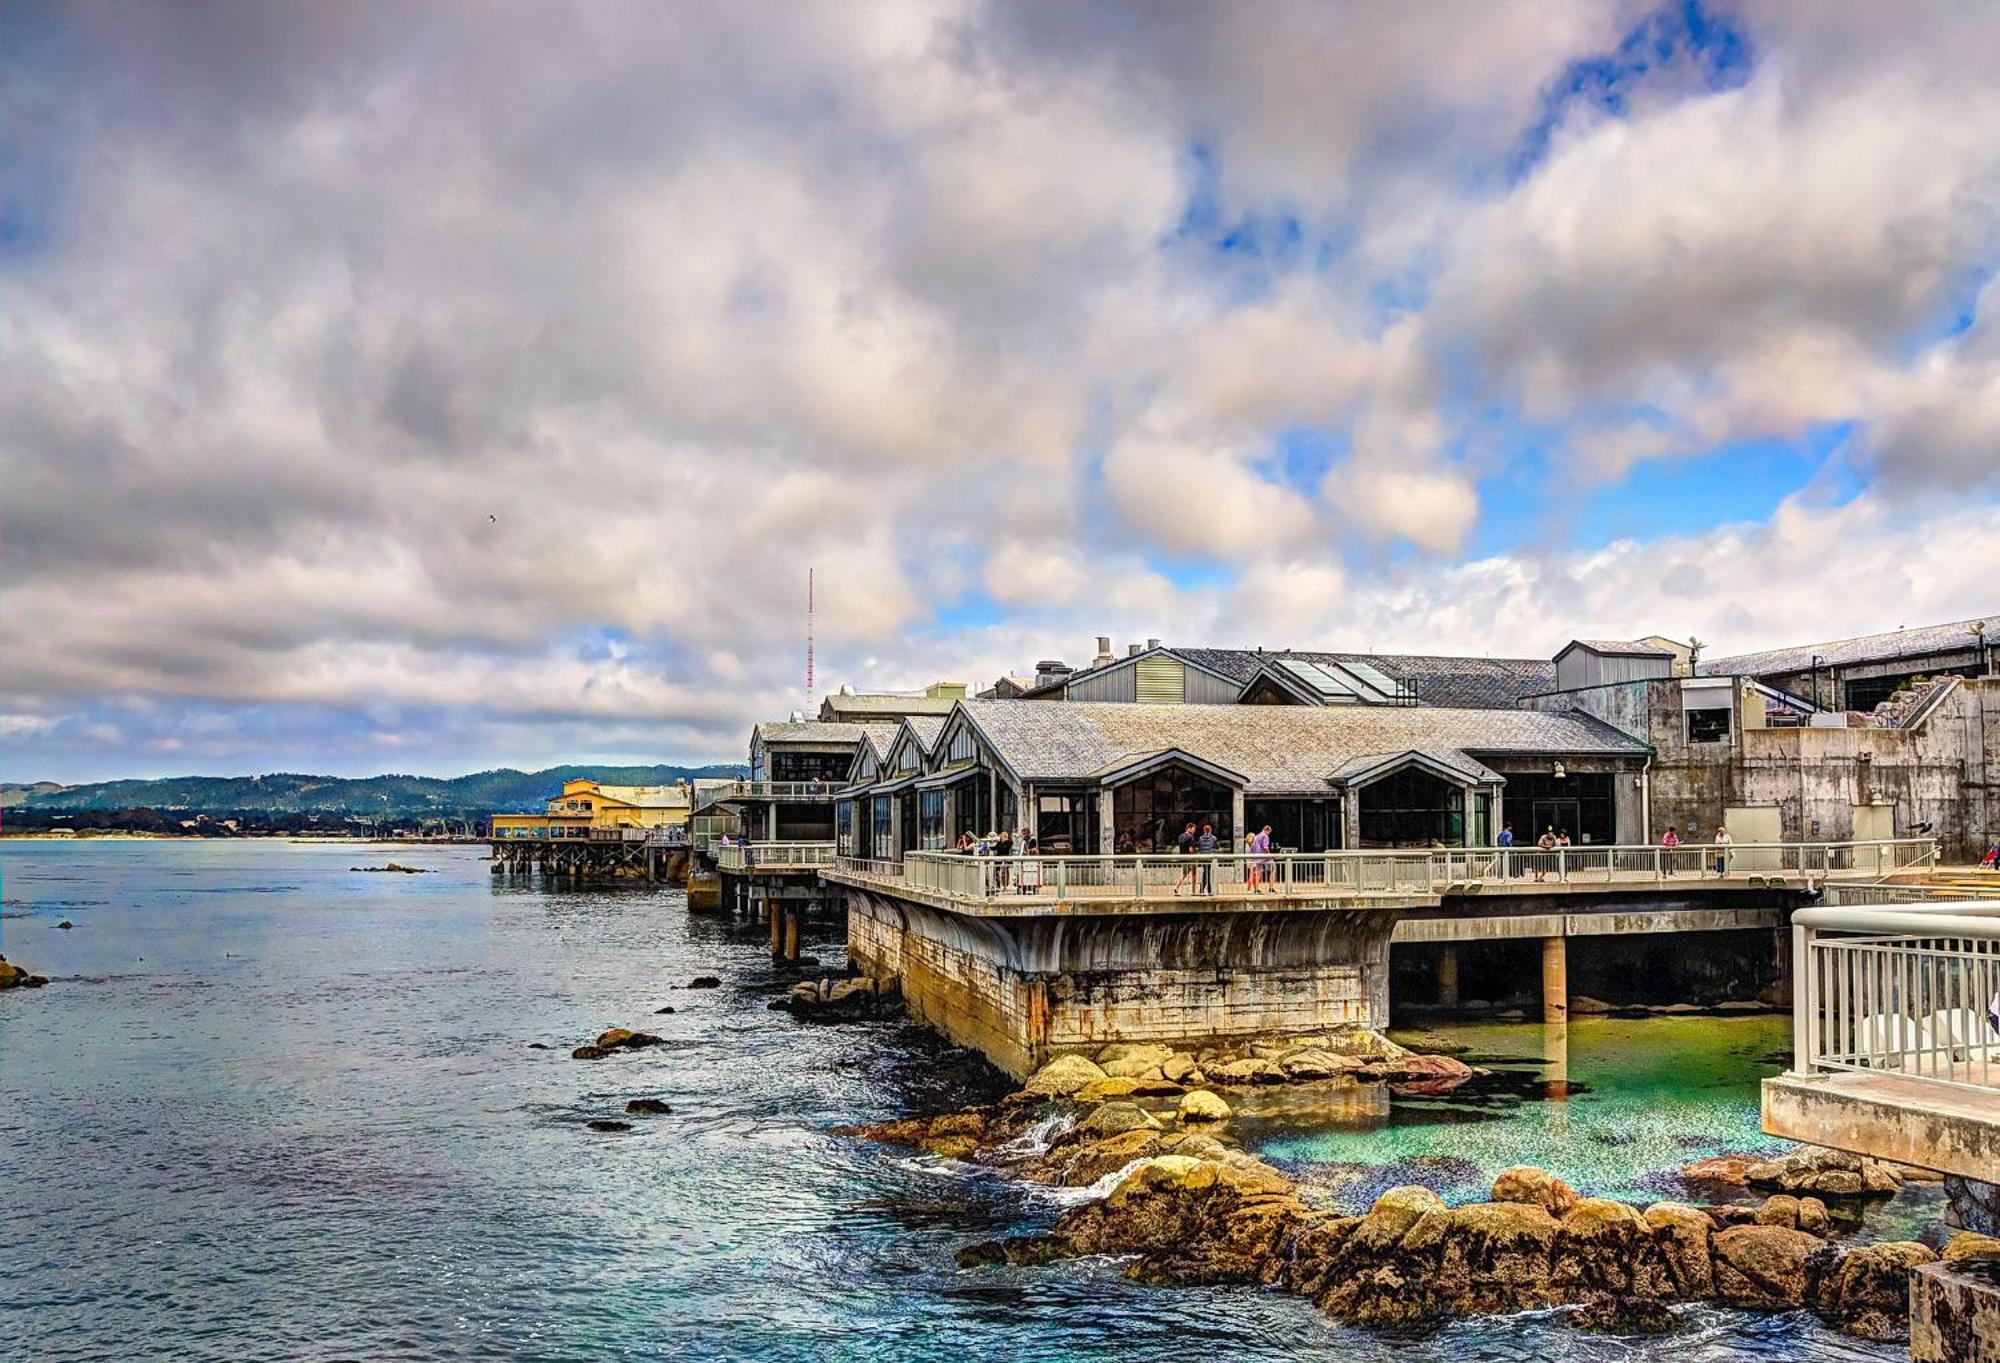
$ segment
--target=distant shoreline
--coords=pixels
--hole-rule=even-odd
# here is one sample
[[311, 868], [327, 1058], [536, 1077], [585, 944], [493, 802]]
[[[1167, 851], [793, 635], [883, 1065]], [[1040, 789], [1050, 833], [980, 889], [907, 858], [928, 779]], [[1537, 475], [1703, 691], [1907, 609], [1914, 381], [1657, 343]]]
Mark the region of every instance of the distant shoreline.
[[63, 832], [0, 829], [0, 841], [9, 840], [66, 842], [101, 841], [231, 842], [244, 840], [339, 844], [441, 845], [473, 845], [488, 842], [486, 837], [402, 838], [383, 836], [335, 834], [246, 833], [212, 836], [193, 833], [176, 834], [109, 830], [80, 830]]

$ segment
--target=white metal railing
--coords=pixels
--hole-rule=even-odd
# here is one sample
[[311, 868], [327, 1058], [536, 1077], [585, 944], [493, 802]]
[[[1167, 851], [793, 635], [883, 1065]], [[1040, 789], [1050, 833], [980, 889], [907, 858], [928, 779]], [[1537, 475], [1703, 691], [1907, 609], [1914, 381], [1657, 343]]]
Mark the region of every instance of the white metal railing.
[[834, 842], [797, 842], [717, 843], [712, 850], [719, 868], [734, 870], [829, 867], [834, 863]]
[[695, 808], [705, 808], [735, 800], [788, 800], [833, 801], [845, 785], [845, 781], [766, 781], [745, 779], [725, 782], [698, 790], [695, 794]]
[[1940, 1084], [1990, 1091], [2000, 1087], [2000, 904], [1983, 899], [1860, 908], [1812, 907], [1794, 912], [1794, 1070], [1801, 1073], [1886, 1072]]
[[1740, 843], [1729, 846], [1574, 846], [1546, 851], [1535, 848], [1370, 849], [1318, 853], [1043, 856], [985, 857], [938, 851], [910, 851], [898, 862], [852, 858], [837, 858], [839, 868], [858, 875], [895, 879], [909, 886], [967, 899], [1026, 894], [1060, 898], [1237, 895], [1259, 892], [1423, 892], [1499, 884], [1779, 880], [1855, 872], [1875, 874], [1931, 864], [1938, 854], [1933, 838], [1833, 843]]
[[1823, 904], [1836, 907], [1852, 907], [1934, 902], [2000, 901], [2000, 880], [1991, 885], [1872, 883], [1830, 883], [1823, 887]]

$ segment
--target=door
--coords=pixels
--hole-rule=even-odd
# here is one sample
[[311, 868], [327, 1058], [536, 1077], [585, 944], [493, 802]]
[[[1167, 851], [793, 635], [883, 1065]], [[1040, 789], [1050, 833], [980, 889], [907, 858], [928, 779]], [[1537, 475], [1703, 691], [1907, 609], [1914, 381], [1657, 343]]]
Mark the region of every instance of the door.
[[[1894, 806], [1886, 804], [1853, 805], [1852, 814], [1852, 839], [1856, 842], [1886, 841], [1894, 838]], [[1854, 848], [1855, 869], [1867, 869], [1882, 872], [1894, 869], [1893, 854], [1889, 848]]]
[[[1725, 807], [1724, 823], [1734, 844], [1778, 843], [1782, 841], [1782, 820], [1778, 806], [1754, 806], [1750, 807]], [[1730, 854], [1729, 870], [1767, 872], [1782, 870], [1782, 853], [1776, 849], [1763, 850], [1739, 847]]]
[[1530, 805], [1531, 815], [1530, 826], [1525, 835], [1517, 829], [1516, 838], [1518, 844], [1532, 844], [1547, 830], [1552, 828], [1559, 833], [1568, 830], [1574, 843], [1577, 839], [1580, 822], [1580, 801], [1576, 799], [1549, 798], [1533, 800]]

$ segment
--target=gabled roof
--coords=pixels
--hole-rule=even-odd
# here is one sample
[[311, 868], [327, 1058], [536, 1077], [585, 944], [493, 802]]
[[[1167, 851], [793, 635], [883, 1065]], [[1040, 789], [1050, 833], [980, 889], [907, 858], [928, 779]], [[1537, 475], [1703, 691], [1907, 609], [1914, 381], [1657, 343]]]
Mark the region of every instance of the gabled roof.
[[767, 747], [774, 743], [787, 743], [829, 745], [855, 745], [867, 739], [867, 728], [859, 724], [812, 720], [808, 721], [768, 721], [755, 724], [752, 740], [763, 742]]
[[1462, 752], [1450, 749], [1427, 750], [1412, 749], [1399, 752], [1360, 755], [1345, 762], [1330, 775], [1331, 784], [1348, 788], [1363, 786], [1408, 766], [1416, 766], [1463, 786], [1494, 783], [1505, 780], [1500, 774]]
[[1671, 650], [1640, 641], [1597, 639], [1573, 639], [1554, 655], [1559, 659], [1575, 649], [1582, 648], [1602, 655], [1657, 658], [1672, 658], [1676, 656]]
[[1250, 794], [1324, 793], [1332, 776], [1360, 758], [1421, 751], [1481, 780], [1493, 779], [1476, 759], [1501, 755], [1646, 755], [1648, 746], [1579, 711], [1498, 710], [1384, 706], [1262, 707], [1227, 705], [1155, 706], [1108, 702], [1025, 705], [1010, 701], [965, 701], [960, 708], [994, 756], [1021, 781], [1099, 783], [1105, 775], [1173, 748], [1241, 778]]
[[927, 756], [933, 753], [949, 718], [949, 712], [939, 715], [910, 716], [904, 719], [902, 726], [909, 730], [921, 753]]
[[1976, 647], [1980, 638], [1971, 627], [1983, 624], [1987, 643], [2000, 641], [2000, 616], [1987, 616], [1950, 623], [1902, 629], [1839, 640], [1743, 654], [1701, 662], [1696, 670], [1701, 675], [1738, 675], [1761, 676], [1805, 672], [1816, 666], [1840, 666], [1970, 650]]
[[1366, 666], [1415, 691], [1419, 705], [1427, 707], [1492, 709], [1513, 708], [1520, 697], [1554, 689], [1554, 665], [1549, 660], [1288, 650], [1181, 648], [1173, 650], [1185, 659], [1231, 678], [1240, 686], [1247, 685], [1266, 663], [1285, 657], [1311, 663]]

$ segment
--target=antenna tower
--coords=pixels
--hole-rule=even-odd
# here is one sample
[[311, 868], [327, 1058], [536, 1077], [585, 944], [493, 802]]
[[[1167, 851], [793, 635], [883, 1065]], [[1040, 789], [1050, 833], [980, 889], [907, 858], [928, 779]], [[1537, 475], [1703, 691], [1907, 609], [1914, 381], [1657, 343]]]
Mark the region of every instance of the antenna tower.
[[812, 703], [815, 687], [814, 648], [814, 620], [815, 592], [814, 569], [808, 568], [808, 599], [806, 620], [805, 671], [805, 691], [808, 707]]

